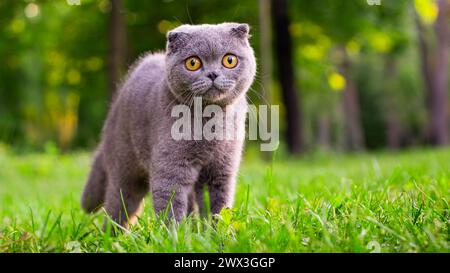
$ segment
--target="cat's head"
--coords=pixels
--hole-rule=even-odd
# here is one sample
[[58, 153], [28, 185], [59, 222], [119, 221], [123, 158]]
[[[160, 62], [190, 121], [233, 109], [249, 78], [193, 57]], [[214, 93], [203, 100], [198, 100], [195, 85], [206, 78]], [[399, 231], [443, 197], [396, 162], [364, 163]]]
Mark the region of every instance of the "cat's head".
[[215, 25], [182, 25], [168, 32], [167, 37], [166, 60], [166, 71], [168, 85], [173, 94], [184, 103], [189, 103], [194, 96], [199, 96], [207, 103], [227, 105], [246, 92], [252, 83], [256, 72], [256, 63], [253, 50], [249, 43], [249, 28], [248, 24], [230, 23], [223, 23]]

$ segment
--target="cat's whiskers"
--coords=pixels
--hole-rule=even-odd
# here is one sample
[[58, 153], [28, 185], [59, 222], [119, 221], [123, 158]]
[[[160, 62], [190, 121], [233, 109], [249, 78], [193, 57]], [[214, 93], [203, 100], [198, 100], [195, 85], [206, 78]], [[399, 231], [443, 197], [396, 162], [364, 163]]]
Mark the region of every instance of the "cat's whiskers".
[[[253, 116], [253, 118], [257, 119], [257, 115], [258, 117], [256, 110], [255, 112], [253, 107], [248, 107], [249, 110]], [[249, 101], [250, 99], [251, 104], [256, 106], [249, 96], [246, 93], [246, 97]]]
[[[271, 105], [266, 97], [259, 93], [251, 87], [250, 86], [249, 91], [254, 92], [254, 94], [258, 96], [263, 102], [270, 106]], [[254, 82], [258, 84], [264, 94], [268, 94], [268, 91], [267, 91], [265, 86], [262, 83], [260, 79], [258, 79], [258, 76], [256, 76]], [[258, 73], [259, 72], [255, 73], [258, 74]]]
[[271, 105], [267, 99], [267, 98], [262, 95], [255, 90], [251, 87], [249, 89], [250, 92], [254, 92], [252, 93], [254, 94], [267, 105], [268, 105], [269, 108], [271, 108]]
[[[176, 96], [167, 106], [164, 110], [165, 113], [173, 104], [173, 103], [177, 102], [178, 98]], [[183, 97], [183, 95], [184, 95], [189, 91], [191, 90], [187, 89], [185, 90], [178, 95], [179, 97]]]

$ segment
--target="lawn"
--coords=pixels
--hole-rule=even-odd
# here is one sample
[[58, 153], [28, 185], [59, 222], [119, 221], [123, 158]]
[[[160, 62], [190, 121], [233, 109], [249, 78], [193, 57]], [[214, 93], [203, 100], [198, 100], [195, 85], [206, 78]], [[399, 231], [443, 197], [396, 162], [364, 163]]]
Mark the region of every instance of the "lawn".
[[260, 160], [248, 153], [243, 161], [233, 210], [223, 210], [217, 221], [192, 216], [179, 223], [168, 223], [156, 218], [151, 207], [151, 199], [146, 199], [144, 212], [137, 223], [130, 231], [114, 237], [101, 231], [104, 214], [87, 215], [82, 212], [79, 205], [80, 194], [89, 170], [90, 154], [86, 152], [61, 154], [52, 149], [45, 153], [18, 154], [0, 145], [0, 252], [379, 252], [450, 252], [450, 149], [432, 150], [415, 150], [398, 153], [379, 152], [374, 154], [342, 155], [334, 154], [318, 154], [295, 159], [276, 156], [273, 163]]

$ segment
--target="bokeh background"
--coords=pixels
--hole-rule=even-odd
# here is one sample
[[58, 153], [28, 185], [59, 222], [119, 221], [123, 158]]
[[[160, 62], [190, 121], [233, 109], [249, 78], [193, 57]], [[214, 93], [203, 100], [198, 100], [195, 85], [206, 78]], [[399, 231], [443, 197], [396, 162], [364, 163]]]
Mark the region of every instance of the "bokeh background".
[[128, 68], [137, 57], [147, 51], [155, 51], [165, 49], [165, 32], [181, 24], [219, 23], [225, 21], [245, 22], [251, 24], [252, 42], [258, 60], [258, 76], [249, 94], [251, 104], [281, 104], [281, 152], [296, 154], [320, 150], [349, 151], [408, 148], [414, 146], [440, 146], [448, 144], [450, 131], [449, 90], [450, 0], [354, 0], [350, 1], [270, 0], [249, 1], [235, 0], [156, 0], [142, 1], [120, 0], [2, 0], [0, 6], [0, 143], [18, 151], [43, 150], [53, 147], [65, 152], [80, 149], [91, 149], [98, 143], [101, 127], [117, 85]]
[[[449, 80], [450, 20], [450, 0], [145, 0], [0, 0], [0, 252], [339, 252], [450, 252], [450, 136]], [[92, 152], [99, 141], [101, 128], [117, 86], [134, 60], [146, 52], [164, 50], [167, 31], [181, 24], [221, 23], [225, 21], [245, 22], [251, 25], [251, 42], [257, 56], [258, 74], [248, 96], [249, 103], [280, 105], [280, 147], [275, 153], [260, 153], [260, 142], [248, 141], [240, 169], [233, 209], [222, 210], [219, 218], [188, 217], [184, 222], [167, 225], [154, 214], [150, 195], [144, 201], [144, 209], [136, 225], [128, 232], [116, 237], [102, 231], [104, 212], [88, 215], [80, 209], [79, 198], [90, 169]]]

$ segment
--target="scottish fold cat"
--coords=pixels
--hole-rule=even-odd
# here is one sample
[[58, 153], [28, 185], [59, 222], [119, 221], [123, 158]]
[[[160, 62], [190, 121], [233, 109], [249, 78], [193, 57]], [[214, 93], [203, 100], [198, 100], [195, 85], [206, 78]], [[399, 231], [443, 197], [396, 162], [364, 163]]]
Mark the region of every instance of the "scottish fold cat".
[[176, 119], [170, 112], [175, 105], [185, 105], [192, 108], [194, 97], [202, 97], [202, 107], [213, 104], [238, 117], [233, 121], [234, 131], [245, 131], [245, 120], [247, 108], [246, 93], [253, 81], [256, 70], [256, 63], [253, 51], [249, 43], [249, 28], [248, 24], [224, 23], [215, 25], [182, 25], [168, 32], [166, 49], [164, 53], [147, 54], [139, 59], [130, 69], [113, 102], [103, 127], [101, 141], [94, 156], [92, 168], [81, 201], [84, 210], [91, 213], [103, 206], [112, 219], [123, 226], [130, 224], [138, 213], [143, 199], [148, 192], [152, 194], [153, 207], [158, 214], [167, 211], [170, 218], [179, 220], [197, 208], [204, 212], [203, 199], [204, 187], [209, 192], [211, 213], [218, 214], [222, 208], [232, 206], [237, 174], [240, 162], [244, 138], [217, 140], [175, 140], [171, 134], [171, 128]]

